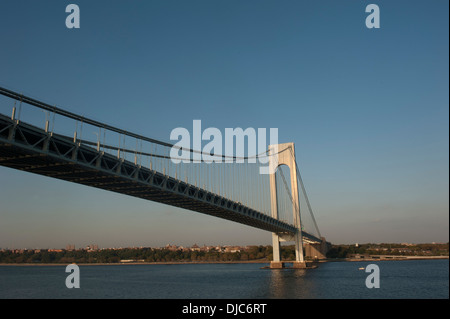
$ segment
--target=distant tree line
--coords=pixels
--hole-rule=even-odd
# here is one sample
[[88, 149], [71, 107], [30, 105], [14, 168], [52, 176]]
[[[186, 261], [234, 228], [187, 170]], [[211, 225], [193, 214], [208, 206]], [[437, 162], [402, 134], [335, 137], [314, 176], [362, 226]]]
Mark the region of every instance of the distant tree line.
[[[25, 250], [22, 252], [16, 252], [8, 250], [0, 251], [0, 263], [60, 263], [64, 264], [75, 263], [118, 263], [122, 260], [132, 261], [155, 262], [225, 262], [248, 261], [261, 261], [263, 262], [272, 260], [272, 246], [252, 246], [238, 252], [221, 252], [214, 249], [207, 251], [191, 251], [148, 248], [103, 249], [94, 251], [82, 250], [63, 250], [58, 252], [46, 250], [35, 251], [31, 250]], [[284, 246], [281, 251], [283, 260], [291, 260], [295, 259], [294, 246]]]
[[368, 255], [385, 255], [408, 256], [449, 256], [449, 243], [437, 244], [416, 244], [412, 245], [408, 244], [388, 243], [383, 243], [381, 244], [364, 244], [356, 246], [357, 245], [333, 245], [327, 254], [327, 258], [346, 258], [353, 254]]
[[[153, 262], [225, 262], [256, 261], [267, 262], [273, 259], [272, 246], [251, 246], [238, 252], [223, 252], [213, 249], [207, 251], [179, 250], [147, 248], [102, 249], [93, 251], [81, 249], [56, 251], [44, 250], [25, 250], [20, 252], [8, 250], [0, 250], [0, 263], [59, 263], [63, 264], [76, 263], [118, 263], [124, 260], [130, 261]], [[348, 245], [333, 245], [327, 254], [327, 258], [346, 258], [353, 254], [370, 255], [392, 255], [415, 256], [449, 256], [449, 243], [445, 244], [417, 244], [413, 245], [395, 244], [376, 244]], [[281, 246], [281, 256], [282, 260], [290, 261], [295, 260], [295, 252], [294, 245]]]

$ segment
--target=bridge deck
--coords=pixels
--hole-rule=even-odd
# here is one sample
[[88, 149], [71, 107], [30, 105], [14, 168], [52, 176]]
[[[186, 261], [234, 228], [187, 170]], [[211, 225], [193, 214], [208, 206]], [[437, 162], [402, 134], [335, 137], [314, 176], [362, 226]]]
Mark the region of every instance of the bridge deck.
[[[289, 235], [298, 232], [294, 226], [265, 215], [241, 204], [155, 171], [148, 169], [85, 145], [80, 144], [65, 136], [50, 134], [41, 129], [22, 122], [17, 122], [0, 114], [0, 165], [20, 170], [128, 195], [166, 204], [222, 218], [272, 232]], [[321, 240], [312, 235], [303, 232], [304, 239], [309, 242], [318, 242]]]

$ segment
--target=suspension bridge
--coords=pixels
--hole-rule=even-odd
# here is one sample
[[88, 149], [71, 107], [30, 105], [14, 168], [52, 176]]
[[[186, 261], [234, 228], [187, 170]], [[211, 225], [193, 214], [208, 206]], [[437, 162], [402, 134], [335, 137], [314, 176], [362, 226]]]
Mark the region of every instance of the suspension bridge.
[[[270, 145], [263, 154], [248, 154], [243, 157], [209, 154], [210, 161], [174, 161], [171, 151], [176, 145], [137, 134], [87, 118], [10, 90], [0, 87], [0, 165], [11, 168], [153, 201], [225, 219], [267, 231], [272, 232], [273, 258], [270, 268], [283, 268], [284, 264], [280, 257], [280, 245], [282, 241], [295, 242], [295, 268], [305, 268], [307, 257], [316, 258], [324, 257], [329, 245], [319, 231], [300, 173], [295, 157], [295, 148], [293, 143]], [[262, 161], [276, 167], [270, 174], [259, 174]], [[188, 149], [189, 153], [202, 155], [202, 150]], [[256, 162], [256, 158], [266, 160]]]

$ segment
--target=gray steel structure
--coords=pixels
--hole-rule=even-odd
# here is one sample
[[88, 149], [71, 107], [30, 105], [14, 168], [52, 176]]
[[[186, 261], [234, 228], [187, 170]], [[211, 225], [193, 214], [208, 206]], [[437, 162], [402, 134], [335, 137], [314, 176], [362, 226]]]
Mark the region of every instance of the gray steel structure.
[[[98, 148], [87, 145], [74, 138], [49, 132], [47, 127], [43, 129], [15, 119], [15, 108], [11, 117], [0, 114], [0, 165], [24, 171], [132, 196], [186, 209], [229, 220], [261, 229], [284, 236], [295, 236], [299, 231], [296, 226], [266, 215], [242, 204], [159, 172], [139, 165], [102, 151]], [[39, 101], [24, 97], [13, 92], [0, 88], [0, 94], [73, 118], [77, 115], [47, 105]], [[302, 230], [303, 240], [308, 243], [320, 243], [321, 239]], [[106, 128], [122, 133], [133, 134], [128, 132], [111, 127]], [[105, 127], [102, 123], [92, 121], [94, 125]], [[134, 135], [133, 137], [142, 138], [142, 136]], [[155, 139], [147, 139], [155, 143]], [[84, 122], [90, 121], [83, 117]]]

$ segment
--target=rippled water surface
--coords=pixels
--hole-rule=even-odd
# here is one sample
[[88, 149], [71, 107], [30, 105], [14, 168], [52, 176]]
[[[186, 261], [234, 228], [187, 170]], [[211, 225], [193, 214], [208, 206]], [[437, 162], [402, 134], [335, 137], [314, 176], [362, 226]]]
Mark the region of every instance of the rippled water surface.
[[65, 284], [66, 278], [69, 274], [65, 272], [65, 266], [0, 266], [0, 298], [99, 298], [134, 299], [138, 298], [159, 299], [279, 299], [290, 298], [309, 299], [316, 298], [320, 299], [389, 298], [449, 298], [449, 259], [443, 260], [387, 261], [372, 262], [380, 268], [380, 288], [367, 288], [365, 282], [369, 274], [359, 268], [365, 268], [370, 262], [335, 262], [321, 263], [317, 269], [299, 270], [290, 269], [278, 270], [261, 269], [265, 264], [189, 264], [167, 265], [136, 265], [80, 266], [80, 289], [68, 289]]

